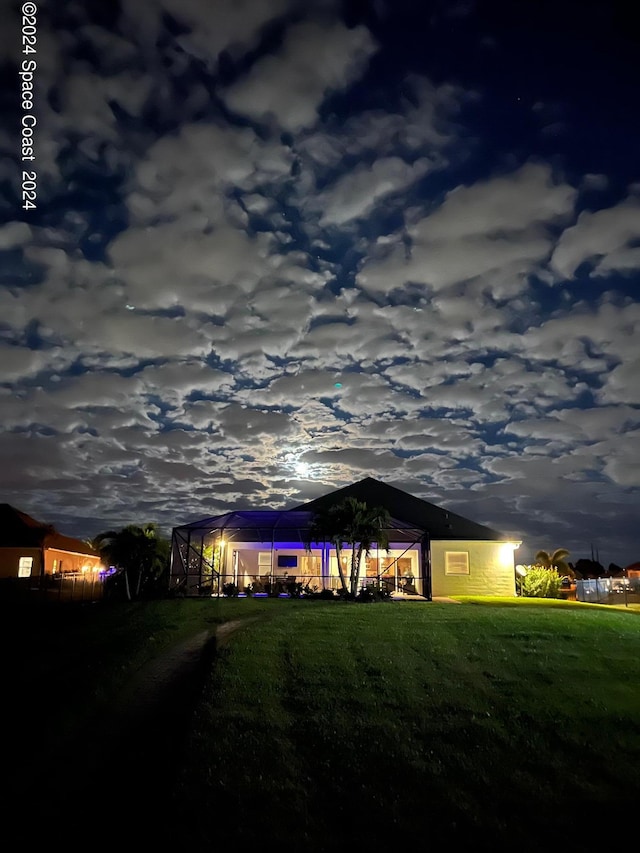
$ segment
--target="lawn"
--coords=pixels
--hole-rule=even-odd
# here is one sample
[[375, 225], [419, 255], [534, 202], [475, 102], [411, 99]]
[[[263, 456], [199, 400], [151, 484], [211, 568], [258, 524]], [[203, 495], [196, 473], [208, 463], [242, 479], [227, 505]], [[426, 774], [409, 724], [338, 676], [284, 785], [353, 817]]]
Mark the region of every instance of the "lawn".
[[[626, 835], [640, 797], [640, 620], [637, 612], [588, 605], [506, 606], [501, 602], [359, 604], [315, 601], [224, 600], [160, 602], [87, 611], [71, 619], [46, 618], [47, 647], [37, 643], [43, 622], [32, 618], [13, 678], [37, 673], [41, 682], [22, 692], [23, 713], [35, 703], [49, 707], [40, 747], [50, 757], [90, 751], [101, 731], [88, 735], [87, 721], [98, 719], [142, 663], [179, 638], [230, 619], [254, 615], [219, 652], [193, 707], [184, 708], [154, 733], [154, 757], [168, 756], [164, 774], [158, 768], [143, 782], [128, 770], [150, 758], [127, 747], [105, 778], [100, 804], [117, 824], [131, 817], [164, 848], [198, 852], [227, 848], [315, 851], [401, 848], [541, 851], [550, 847], [587, 852]], [[81, 784], [72, 760], [73, 779], [59, 773], [54, 787], [64, 790], [61, 806]]]

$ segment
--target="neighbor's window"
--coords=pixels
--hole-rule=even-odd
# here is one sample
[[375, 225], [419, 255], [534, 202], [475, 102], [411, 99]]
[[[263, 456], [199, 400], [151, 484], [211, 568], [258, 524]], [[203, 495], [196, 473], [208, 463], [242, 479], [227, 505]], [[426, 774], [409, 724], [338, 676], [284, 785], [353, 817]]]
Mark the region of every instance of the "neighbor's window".
[[33, 557], [20, 557], [19, 560], [18, 573], [18, 577], [30, 577], [32, 572], [33, 562]]
[[445, 573], [449, 575], [469, 575], [469, 556], [468, 552], [459, 552], [447, 551], [445, 554]]

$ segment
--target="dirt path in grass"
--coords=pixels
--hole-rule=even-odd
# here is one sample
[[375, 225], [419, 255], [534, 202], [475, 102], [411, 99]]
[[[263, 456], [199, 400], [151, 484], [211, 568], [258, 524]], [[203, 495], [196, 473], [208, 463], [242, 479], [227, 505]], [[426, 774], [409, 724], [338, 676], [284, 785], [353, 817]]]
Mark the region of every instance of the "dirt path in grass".
[[121, 722], [130, 724], [135, 720], [144, 723], [150, 715], [161, 711], [161, 704], [166, 703], [173, 708], [184, 704], [192, 696], [193, 690], [202, 688], [202, 679], [214, 661], [216, 651], [226, 643], [230, 635], [252, 620], [232, 620], [219, 626], [214, 632], [208, 630], [200, 632], [168, 650], [141, 668], [123, 692], [119, 714], [122, 718]]
[[108, 849], [125, 841], [133, 846], [144, 845], [143, 850], [162, 844], [172, 824], [167, 805], [190, 733], [191, 719], [219, 650], [235, 632], [255, 619], [229, 621], [212, 630], [202, 631], [167, 650], [139, 670], [108, 710], [92, 723], [92, 730], [78, 736], [78, 741], [53, 767], [43, 766], [35, 785], [49, 792], [39, 798], [35, 820], [25, 820], [25, 846], [59, 841], [68, 846], [70, 841], [91, 838], [100, 842], [99, 849]]

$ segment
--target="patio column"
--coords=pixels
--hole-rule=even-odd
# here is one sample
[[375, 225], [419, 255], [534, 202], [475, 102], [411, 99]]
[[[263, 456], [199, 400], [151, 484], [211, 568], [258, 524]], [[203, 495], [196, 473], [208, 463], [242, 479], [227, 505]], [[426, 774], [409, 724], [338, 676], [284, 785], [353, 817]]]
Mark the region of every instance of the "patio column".
[[423, 588], [423, 594], [426, 599], [432, 601], [431, 557], [430, 559], [430, 539], [429, 534], [425, 534], [422, 538], [420, 544], [421, 566], [421, 572]]

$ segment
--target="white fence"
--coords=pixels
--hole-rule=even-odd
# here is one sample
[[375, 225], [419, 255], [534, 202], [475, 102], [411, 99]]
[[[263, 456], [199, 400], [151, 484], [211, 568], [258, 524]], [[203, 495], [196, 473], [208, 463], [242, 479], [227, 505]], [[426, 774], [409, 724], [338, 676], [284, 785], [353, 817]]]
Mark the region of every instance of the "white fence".
[[624, 605], [640, 603], [640, 578], [608, 577], [604, 578], [576, 580], [576, 600], [589, 603], [598, 603]]

